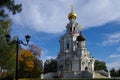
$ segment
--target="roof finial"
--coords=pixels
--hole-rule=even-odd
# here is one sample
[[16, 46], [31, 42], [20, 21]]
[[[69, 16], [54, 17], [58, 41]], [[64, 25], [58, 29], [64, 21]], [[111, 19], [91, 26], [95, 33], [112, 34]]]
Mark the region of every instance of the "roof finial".
[[74, 8], [72, 4], [71, 6], [71, 12], [73, 12], [73, 8]]
[[79, 30], [82, 31], [82, 27], [83, 28], [81, 24], [79, 27], [78, 25]]
[[71, 11], [68, 15], [68, 18], [69, 20], [74, 19], [75, 20], [77, 16], [75, 12], [73, 12], [73, 5], [71, 5]]
[[78, 27], [80, 31], [80, 36], [82, 33], [82, 28], [83, 28], [81, 24], [79, 27], [78, 25]]

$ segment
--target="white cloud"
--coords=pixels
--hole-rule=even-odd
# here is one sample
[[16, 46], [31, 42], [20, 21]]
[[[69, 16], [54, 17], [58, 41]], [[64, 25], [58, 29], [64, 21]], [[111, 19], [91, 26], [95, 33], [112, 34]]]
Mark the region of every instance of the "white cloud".
[[116, 50], [120, 52], [120, 48], [119, 46]]
[[55, 56], [46, 56], [45, 59], [47, 60], [48, 59], [52, 59], [50, 58], [54, 59], [57, 57]]
[[112, 58], [120, 58], [120, 54], [113, 54], [108, 57]]
[[56, 57], [57, 56], [52, 56], [49, 54], [47, 53], [49, 52], [48, 49], [42, 48], [42, 53], [41, 58], [44, 63], [47, 59], [51, 59], [51, 58], [55, 59]]
[[118, 69], [120, 68], [120, 59], [119, 61], [115, 61], [113, 62], [107, 63], [107, 66], [109, 70], [113, 68]]
[[102, 43], [102, 45], [106, 46], [107, 45], [111, 45], [115, 44], [120, 43], [120, 32], [115, 32], [117, 33], [113, 33], [106, 36], [107, 37]]
[[115, 68], [115, 69], [119, 69], [120, 67], [120, 54], [118, 53], [114, 53], [116, 54], [111, 54], [109, 57], [109, 59], [107, 63], [108, 69]]
[[55, 59], [56, 57], [57, 56], [53, 56], [45, 55], [46, 56], [42, 56], [41, 58], [43, 62], [44, 62], [49, 59]]
[[48, 53], [48, 50], [44, 48], [42, 50], [42, 55], [44, 55]]
[[73, 4], [75, 8], [75, 12], [76, 12], [78, 16], [77, 21], [84, 26], [84, 28], [94, 27], [97, 26], [102, 25], [110, 21], [116, 20], [116, 19], [120, 18], [120, 9], [119, 4], [120, 6], [120, 0], [50, 0], [52, 1], [46, 0], [17, 0], [18, 3], [22, 3], [23, 7], [23, 11], [19, 14], [10, 17], [12, 18], [14, 23], [19, 27], [20, 26], [33, 29], [37, 31], [51, 33], [58, 33], [64, 31], [66, 25], [68, 21], [67, 18], [67, 16], [70, 11], [69, 7], [72, 3]]

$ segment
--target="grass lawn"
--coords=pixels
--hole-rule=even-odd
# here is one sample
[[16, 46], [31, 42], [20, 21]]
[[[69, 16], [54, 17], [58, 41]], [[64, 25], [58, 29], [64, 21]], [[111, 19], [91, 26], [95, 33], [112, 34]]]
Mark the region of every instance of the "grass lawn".
[[55, 79], [46, 79], [34, 78], [25, 78], [23, 79], [18, 79], [21, 80], [120, 80], [120, 77], [119, 79], [117, 78], [107, 78], [103, 79], [105, 78], [101, 78], [97, 79], [99, 78], [93, 79], [77, 79], [79, 78], [69, 79], [70, 78], [66, 79], [57, 78]]

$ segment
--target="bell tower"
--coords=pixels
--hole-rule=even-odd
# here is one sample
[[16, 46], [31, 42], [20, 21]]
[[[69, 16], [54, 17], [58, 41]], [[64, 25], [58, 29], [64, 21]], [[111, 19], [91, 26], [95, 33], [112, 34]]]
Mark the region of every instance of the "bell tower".
[[60, 52], [64, 52], [69, 51], [67, 52], [75, 51], [76, 47], [74, 46], [76, 46], [75, 42], [76, 44], [76, 39], [79, 34], [78, 33], [78, 23], [76, 23], [76, 20], [77, 16], [75, 12], [73, 11], [73, 7], [71, 7], [71, 11], [68, 15], [69, 22], [66, 27], [66, 34], [61, 37], [60, 42]]
[[75, 22], [75, 21], [77, 17], [76, 13], [73, 11], [73, 7], [71, 5], [71, 11], [68, 15], [69, 22], [66, 27], [68, 35], [69, 34], [78, 34], [78, 23]]

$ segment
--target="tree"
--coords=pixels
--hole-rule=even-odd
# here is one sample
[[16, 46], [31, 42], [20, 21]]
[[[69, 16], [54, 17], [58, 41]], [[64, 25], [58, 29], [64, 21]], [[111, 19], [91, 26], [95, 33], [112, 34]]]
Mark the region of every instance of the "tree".
[[53, 72], [57, 72], [57, 61], [54, 59], [49, 59], [45, 61], [44, 66], [44, 73]]
[[12, 66], [15, 66], [12, 64], [16, 64], [14, 63], [15, 59], [15, 45], [12, 45], [10, 46], [6, 44], [5, 36], [6, 34], [10, 34], [11, 30], [11, 20], [9, 18], [5, 18], [8, 16], [7, 10], [13, 13], [14, 14], [21, 12], [22, 8], [21, 9], [22, 5], [20, 4], [15, 4], [14, 0], [0, 0], [0, 67], [2, 67], [4, 69], [10, 70], [10, 67], [12, 70]]
[[[19, 77], [28, 77], [32, 71], [34, 67], [34, 61], [33, 63], [34, 57], [33, 55], [30, 51], [22, 49], [20, 54], [19, 55]], [[23, 73], [24, 73], [24, 74], [23, 75]]]
[[10, 30], [11, 26], [10, 28], [11, 22], [10, 20], [3, 20], [5, 21], [1, 20], [0, 21], [0, 66], [2, 69], [6, 69], [10, 71], [13, 71], [14, 70], [15, 58], [15, 45], [8, 45], [6, 42], [4, 35], [9, 34], [10, 34], [11, 28]]
[[112, 77], [116, 77], [116, 73], [115, 68], [112, 68], [110, 71], [111, 78]]
[[42, 71], [42, 61], [35, 57], [29, 50], [21, 49], [19, 56], [19, 76], [20, 78], [29, 77], [39, 77]]
[[0, 17], [3, 17], [4, 18], [8, 16], [8, 14], [4, 12], [7, 12], [4, 10], [8, 10], [8, 11], [13, 13], [14, 14], [18, 13], [22, 11], [22, 7], [21, 9], [22, 5], [20, 4], [15, 4], [15, 1], [13, 0], [0, 0]]
[[42, 72], [42, 60], [40, 60], [41, 52], [41, 47], [40, 49], [37, 45], [31, 44], [27, 47], [29, 47], [28, 50], [35, 56], [34, 63], [35, 66], [32, 72], [32, 77], [39, 77]]
[[30, 43], [28, 50], [33, 53], [34, 56], [36, 57], [40, 57], [41, 55], [41, 50], [37, 45], [31, 44]]
[[15, 45], [10, 45], [6, 44], [5, 34], [6, 36], [6, 34], [10, 34], [11, 30], [11, 20], [9, 18], [9, 12], [12, 12], [14, 14], [21, 12], [22, 8], [21, 9], [22, 5], [20, 4], [15, 4], [14, 0], [0, 0], [0, 66], [2, 69], [6, 69], [9, 73], [9, 75], [13, 76], [15, 71]]
[[42, 72], [42, 60], [40, 60], [37, 58], [35, 58], [34, 61], [34, 67], [31, 75], [33, 75], [30, 77], [38, 78], [36, 77], [40, 77], [40, 75]]
[[120, 77], [120, 67], [117, 71], [117, 77]]
[[11, 28], [11, 20], [0, 20], [0, 37], [2, 40], [3, 36], [3, 35], [10, 34]]
[[106, 63], [103, 61], [95, 60], [94, 67], [95, 70], [103, 70], [107, 71]]

